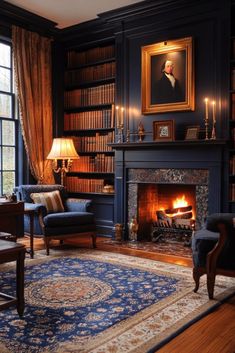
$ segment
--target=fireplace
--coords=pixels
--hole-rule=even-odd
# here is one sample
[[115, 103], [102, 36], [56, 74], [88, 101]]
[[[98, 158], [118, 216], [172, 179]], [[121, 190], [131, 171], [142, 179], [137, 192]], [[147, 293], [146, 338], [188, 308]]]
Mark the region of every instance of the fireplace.
[[[168, 227], [165, 232], [169, 240], [170, 228], [174, 229], [172, 236], [173, 240], [185, 240], [185, 236], [189, 233], [195, 225], [198, 229], [203, 222], [207, 214], [208, 208], [208, 190], [209, 172], [205, 169], [138, 169], [128, 169], [128, 223], [133, 217], [137, 219], [139, 226], [137, 239], [141, 241], [153, 241], [153, 227], [161, 226], [163, 230]], [[165, 216], [165, 220], [158, 223], [158, 220]], [[177, 201], [182, 203], [177, 205]]]
[[[194, 226], [196, 215], [196, 185], [162, 184], [140, 184], [138, 186], [138, 211], [137, 209], [139, 228], [139, 234], [143, 236], [144, 240], [161, 241], [165, 241], [167, 237], [170, 240], [184, 240], [184, 236], [190, 233]], [[158, 228], [162, 230], [158, 235]]]

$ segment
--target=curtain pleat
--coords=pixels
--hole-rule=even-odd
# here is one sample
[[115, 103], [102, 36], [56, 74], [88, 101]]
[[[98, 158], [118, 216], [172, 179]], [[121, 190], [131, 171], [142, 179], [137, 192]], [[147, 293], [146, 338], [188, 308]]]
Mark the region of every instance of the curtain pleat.
[[52, 73], [51, 66], [51, 39], [39, 36], [37, 33], [31, 32], [16, 26], [12, 26], [12, 32], [13, 54], [17, 91], [19, 99], [20, 115], [20, 119], [24, 142], [32, 174], [39, 184], [54, 184], [54, 178], [50, 162], [46, 159], [51, 147], [53, 138], [52, 121], [52, 86], [51, 77]]

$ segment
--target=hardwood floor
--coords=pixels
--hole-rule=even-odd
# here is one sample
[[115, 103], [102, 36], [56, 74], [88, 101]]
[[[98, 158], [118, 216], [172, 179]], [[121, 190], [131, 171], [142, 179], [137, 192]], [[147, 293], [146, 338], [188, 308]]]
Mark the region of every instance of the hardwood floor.
[[[235, 295], [232, 298], [204, 318], [200, 320], [187, 329], [182, 333], [158, 350], [157, 353], [235, 353]], [[116, 247], [105, 244], [103, 238], [97, 238], [97, 248], [100, 250], [122, 253], [128, 255], [134, 256], [172, 263], [176, 263], [180, 265], [192, 267], [192, 262], [188, 259], [179, 258], [175, 256], [154, 253], [141, 250], [135, 250], [116, 246]], [[73, 244], [80, 247], [91, 247], [91, 243], [89, 239], [82, 239], [77, 240], [71, 239], [70, 241], [66, 241], [66, 243]], [[44, 245], [41, 239], [35, 239], [35, 249], [43, 249]], [[24, 243], [28, 246], [30, 241], [26, 238], [20, 241]], [[58, 241], [53, 244], [57, 245]]]

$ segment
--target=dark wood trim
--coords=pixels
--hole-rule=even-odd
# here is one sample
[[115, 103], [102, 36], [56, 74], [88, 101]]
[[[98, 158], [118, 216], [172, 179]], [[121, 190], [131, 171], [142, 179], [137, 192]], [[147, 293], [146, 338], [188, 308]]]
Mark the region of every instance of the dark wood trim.
[[29, 11], [23, 9], [19, 7], [5, 1], [0, 3], [0, 11], [1, 15], [0, 24], [6, 28], [11, 29], [11, 25], [16, 25], [24, 28], [28, 30], [35, 31], [43, 35], [52, 36], [50, 35], [56, 34], [59, 30], [55, 28], [57, 23], [47, 19], [41, 16], [39, 16]]
[[226, 145], [226, 140], [194, 140], [190, 141], [178, 140], [177, 141], [165, 142], [151, 142], [121, 143], [117, 143], [107, 144], [110, 146], [114, 149], [116, 150], [147, 149], [161, 149], [162, 147], [167, 148], [183, 147], [185, 148], [189, 146], [192, 147], [203, 147], [207, 148], [211, 146], [215, 146], [219, 145], [221, 146]]

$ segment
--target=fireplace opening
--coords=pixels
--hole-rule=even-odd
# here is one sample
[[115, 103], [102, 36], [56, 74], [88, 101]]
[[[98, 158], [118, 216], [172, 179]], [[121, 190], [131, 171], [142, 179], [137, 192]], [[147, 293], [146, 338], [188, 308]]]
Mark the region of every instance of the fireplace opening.
[[139, 225], [138, 236], [138, 240], [147, 241], [179, 242], [189, 243], [194, 226], [196, 217], [196, 185], [168, 184], [148, 184], [138, 183], [138, 221]]

